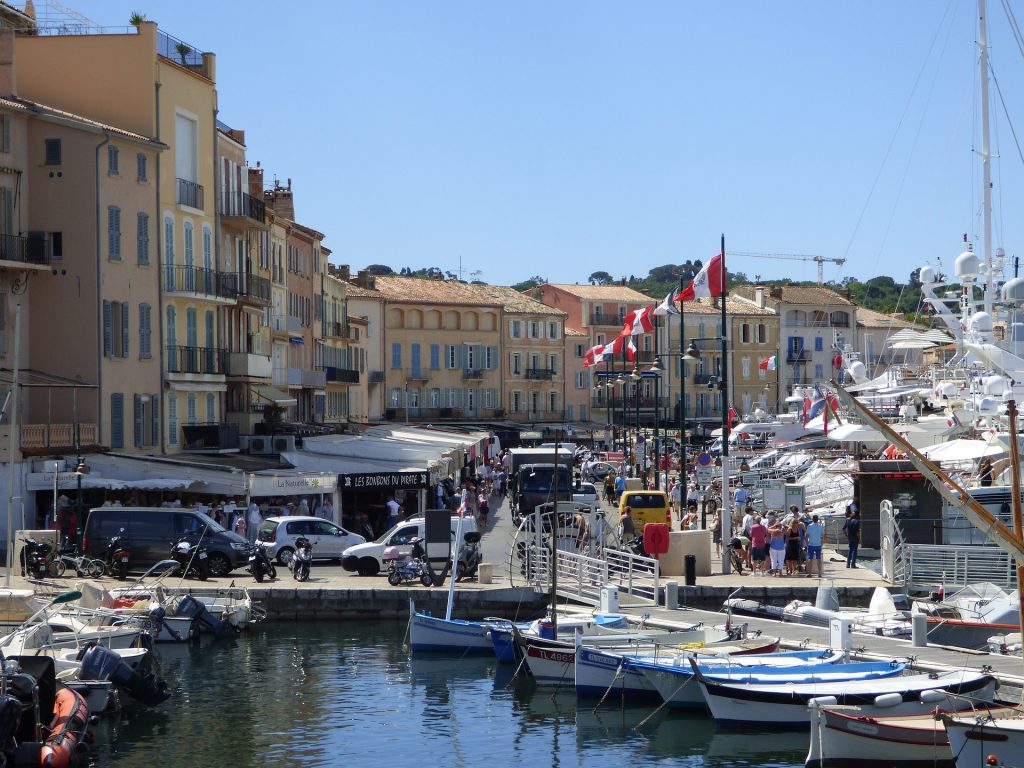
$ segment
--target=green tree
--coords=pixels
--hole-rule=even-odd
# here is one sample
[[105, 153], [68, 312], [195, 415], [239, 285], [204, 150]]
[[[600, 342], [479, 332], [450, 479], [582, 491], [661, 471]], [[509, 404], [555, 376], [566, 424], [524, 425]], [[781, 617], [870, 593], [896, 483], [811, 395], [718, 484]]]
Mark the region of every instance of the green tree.
[[610, 285], [614, 283], [614, 279], [611, 274], [605, 271], [595, 271], [589, 276], [588, 281], [591, 285]]
[[376, 264], [366, 266], [366, 271], [375, 276], [390, 276], [395, 275], [394, 269], [386, 265]]

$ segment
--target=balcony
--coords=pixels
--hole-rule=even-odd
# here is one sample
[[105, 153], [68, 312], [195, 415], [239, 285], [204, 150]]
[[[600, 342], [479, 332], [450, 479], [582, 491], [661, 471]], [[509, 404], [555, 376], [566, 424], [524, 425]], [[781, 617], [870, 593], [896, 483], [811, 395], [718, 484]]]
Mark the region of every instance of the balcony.
[[405, 380], [408, 382], [426, 382], [430, 380], [430, 371], [420, 367], [405, 369]]
[[229, 371], [228, 364], [229, 356], [227, 350], [215, 348], [184, 346], [167, 346], [167, 373], [227, 375]]
[[49, 237], [45, 233], [39, 232], [30, 232], [28, 238], [11, 234], [0, 234], [0, 262], [11, 262], [17, 264], [19, 269], [23, 270], [25, 265], [34, 265], [45, 268], [49, 263], [50, 245]]
[[525, 371], [525, 378], [528, 380], [550, 380], [554, 378], [555, 374], [555, 370], [551, 368], [527, 368]]
[[234, 285], [230, 285], [231, 281], [226, 281], [229, 287], [233, 288], [237, 298], [241, 301], [260, 306], [269, 306], [271, 302], [271, 284], [269, 279], [253, 274], [243, 273], [239, 282], [238, 276], [230, 275], [231, 278], [235, 278]]
[[354, 369], [326, 366], [323, 369], [327, 383], [348, 384], [359, 384], [359, 371]]
[[271, 316], [271, 329], [274, 334], [283, 335], [287, 335], [302, 336], [303, 332], [301, 319], [293, 316], [277, 315]]
[[384, 371], [369, 371], [368, 382], [370, 384], [383, 384], [386, 380], [386, 376]]
[[796, 363], [809, 362], [812, 357], [810, 351], [802, 350], [796, 351], [791, 349], [787, 354], [786, 361], [792, 363]]
[[272, 374], [272, 362], [269, 356], [239, 352], [229, 352], [228, 369], [231, 377], [247, 378], [270, 379]]
[[177, 204], [200, 210], [204, 210], [204, 191], [202, 185], [192, 181], [180, 178], [177, 178]]
[[175, 266], [165, 266], [162, 271], [163, 289], [166, 294], [184, 294], [204, 296], [221, 299], [234, 299], [237, 294], [237, 277], [231, 274], [221, 273], [211, 269], [188, 266]]
[[240, 447], [238, 425], [229, 423], [205, 423], [203, 424], [187, 424], [181, 426], [183, 437], [183, 450], [199, 452], [236, 452]]
[[624, 325], [625, 315], [617, 313], [607, 314], [597, 311], [591, 315], [591, 325], [620, 326]]
[[463, 374], [462, 378], [465, 380], [475, 381], [479, 381], [483, 380], [485, 371], [481, 369], [463, 369]]
[[222, 217], [248, 219], [263, 226], [265, 218], [265, 204], [263, 200], [255, 198], [244, 192], [226, 193], [222, 195], [218, 212]]
[[307, 370], [295, 368], [287, 368], [287, 385], [291, 387], [297, 387], [313, 389], [323, 389], [326, 385], [326, 373], [322, 370]]
[[327, 338], [348, 339], [348, 324], [343, 322], [332, 322], [324, 321], [323, 326], [323, 336]]
[[[50, 455], [60, 452], [71, 452], [76, 449], [75, 424], [24, 424], [19, 427], [20, 436], [19, 447], [24, 455]], [[77, 443], [83, 450], [98, 446], [98, 432], [96, 423], [78, 423], [79, 437]], [[0, 460], [6, 461], [10, 427], [5, 424], [0, 432]]]

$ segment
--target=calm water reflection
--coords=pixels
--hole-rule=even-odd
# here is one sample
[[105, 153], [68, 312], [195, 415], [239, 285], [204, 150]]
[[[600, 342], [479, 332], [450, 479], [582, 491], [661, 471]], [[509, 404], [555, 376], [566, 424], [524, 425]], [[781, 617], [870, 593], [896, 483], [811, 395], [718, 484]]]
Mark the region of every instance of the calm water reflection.
[[539, 768], [566, 766], [800, 766], [806, 753], [806, 735], [717, 732], [708, 718], [661, 711], [646, 720], [654, 707], [621, 709], [611, 698], [595, 713], [594, 702], [577, 703], [574, 693], [537, 690], [510, 680], [511, 668], [499, 667], [493, 659], [413, 658], [401, 647], [406, 625], [390, 622], [373, 624], [266, 625], [236, 641], [160, 648], [164, 672], [176, 695], [159, 711], [128, 710], [119, 721], [101, 726], [90, 764], [97, 767], [258, 766], [268, 765], [337, 766], [354, 759], [474, 768], [492, 763]]

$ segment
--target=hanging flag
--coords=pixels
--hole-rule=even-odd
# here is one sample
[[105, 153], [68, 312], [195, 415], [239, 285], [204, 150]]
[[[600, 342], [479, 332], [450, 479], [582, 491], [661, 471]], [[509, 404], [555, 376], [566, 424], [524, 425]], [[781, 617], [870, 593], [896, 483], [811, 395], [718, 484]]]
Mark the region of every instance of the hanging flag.
[[764, 360], [760, 361], [759, 366], [760, 370], [773, 371], [777, 369], [777, 355], [774, 355]]
[[635, 310], [627, 315], [625, 319], [623, 328], [620, 332], [620, 336], [625, 336], [638, 335], [651, 332], [654, 328], [653, 319], [654, 305]]
[[719, 253], [714, 255], [696, 276], [688, 287], [675, 296], [677, 301], [691, 301], [698, 298], [723, 296], [725, 292], [725, 279], [724, 254]]
[[632, 340], [632, 336], [624, 336], [620, 335], [610, 344], [605, 346], [604, 359], [610, 359], [614, 360], [616, 356], [621, 354], [624, 348], [628, 360], [634, 363], [635, 359], [636, 347]]
[[953, 411], [950, 416], [947, 420], [947, 425], [951, 428], [958, 427], [961, 423]]
[[675, 304], [673, 295], [675, 291], [670, 291], [665, 298], [662, 303], [657, 306], [653, 311], [653, 315], [657, 316], [676, 315], [681, 314]]
[[809, 397], [805, 394], [804, 396], [802, 414], [802, 422], [805, 428], [807, 424], [809, 419], [809, 414], [811, 407], [812, 403]]
[[727, 417], [729, 422], [731, 428], [738, 420], [738, 416], [733, 406], [730, 406], [729, 408]]

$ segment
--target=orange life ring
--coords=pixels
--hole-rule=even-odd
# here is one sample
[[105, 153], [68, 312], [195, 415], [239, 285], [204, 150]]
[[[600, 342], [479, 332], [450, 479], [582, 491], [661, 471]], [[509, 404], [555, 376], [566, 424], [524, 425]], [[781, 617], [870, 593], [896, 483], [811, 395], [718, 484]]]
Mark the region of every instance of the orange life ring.
[[67, 768], [78, 761], [79, 753], [78, 745], [83, 742], [89, 719], [89, 710], [83, 697], [75, 691], [66, 687], [58, 690], [54, 704], [54, 715], [49, 725], [50, 736], [45, 740], [40, 752], [39, 764], [45, 768]]
[[644, 550], [650, 555], [656, 556], [667, 553], [669, 549], [669, 525], [662, 523], [647, 523], [643, 529], [643, 536]]

